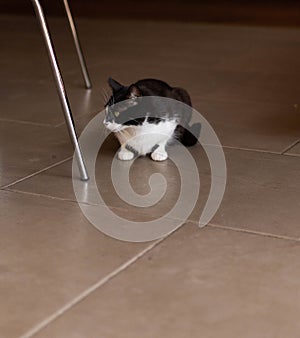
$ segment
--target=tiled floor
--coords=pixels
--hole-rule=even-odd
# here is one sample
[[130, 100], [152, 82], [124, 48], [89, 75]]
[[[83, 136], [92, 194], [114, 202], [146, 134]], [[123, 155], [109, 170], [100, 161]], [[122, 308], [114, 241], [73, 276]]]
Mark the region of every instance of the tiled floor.
[[[203, 114], [216, 131], [224, 148], [228, 173], [226, 192], [220, 209], [207, 227], [200, 230], [196, 224], [207, 197], [210, 184], [210, 172], [207, 159], [199, 144], [191, 150], [199, 169], [202, 190], [194, 211], [182, 227], [164, 239], [143, 243], [122, 242], [109, 237], [94, 228], [83, 215], [76, 201], [72, 187], [71, 163], [72, 151], [38, 27], [34, 17], [0, 16], [1, 55], [0, 126], [0, 211], [0, 338], [24, 337], [159, 337], [252, 338], [299, 337], [300, 285], [300, 109], [299, 94], [300, 72], [300, 29], [214, 25], [145, 21], [112, 21], [84, 19], [77, 20], [80, 35], [94, 86], [92, 92], [84, 89], [67, 25], [62, 18], [49, 20], [79, 132], [103, 106], [102, 91], [110, 75], [126, 84], [145, 77], [157, 77], [190, 91], [195, 108]], [[126, 204], [116, 195], [109, 180], [109, 169], [118, 143], [110, 137], [97, 160], [96, 175], [106, 203], [119, 215], [141, 222], [156, 218], [168, 211], [176, 201], [179, 191], [178, 171], [171, 162], [155, 163], [148, 158], [138, 159], [132, 169], [132, 186], [140, 194], [148, 192], [146, 178], [154, 172], [162, 172], [168, 183], [167, 193], [158, 205], [143, 210]], [[94, 200], [88, 198], [84, 203], [93, 204]]]

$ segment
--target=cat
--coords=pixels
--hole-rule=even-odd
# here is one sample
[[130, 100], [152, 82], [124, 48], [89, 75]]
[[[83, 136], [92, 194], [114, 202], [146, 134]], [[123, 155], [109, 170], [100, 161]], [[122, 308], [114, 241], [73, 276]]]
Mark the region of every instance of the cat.
[[[121, 145], [118, 157], [121, 160], [131, 160], [135, 157], [139, 156], [143, 156], [150, 153], [153, 161], [165, 161], [168, 157], [166, 146], [174, 138], [178, 140], [185, 146], [192, 146], [197, 143], [201, 128], [201, 124], [197, 123], [186, 129], [191, 118], [192, 112], [191, 108], [182, 116], [178, 112], [172, 111], [166, 114], [163, 109], [154, 116], [147, 116], [146, 110], [144, 114], [137, 98], [146, 96], [165, 97], [180, 101], [191, 107], [192, 105], [190, 97], [185, 89], [177, 87], [172, 87], [164, 81], [153, 79], [146, 79], [140, 80], [133, 84], [126, 86], [109, 77], [108, 83], [113, 93], [105, 105], [105, 110], [106, 116], [104, 120], [105, 127], [114, 133]], [[113, 109], [117, 106], [117, 110]]]

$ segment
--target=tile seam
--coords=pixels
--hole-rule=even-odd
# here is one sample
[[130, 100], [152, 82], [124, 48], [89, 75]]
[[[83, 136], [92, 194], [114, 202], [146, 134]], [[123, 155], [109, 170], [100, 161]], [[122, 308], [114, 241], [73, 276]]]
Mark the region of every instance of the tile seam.
[[[258, 231], [250, 229], [237, 228], [213, 223], [210, 223], [206, 225], [215, 228], [220, 228], [220, 229], [233, 231], [246, 233], [256, 235], [267, 237], [275, 238], [285, 240], [296, 241], [300, 241], [300, 238], [274, 234], [265, 232]], [[68, 202], [75, 204], [78, 204], [79, 202], [75, 200], [57, 197], [49, 195], [41, 194], [30, 192], [13, 189], [5, 189], [4, 191], [15, 193], [46, 198], [54, 200], [58, 200]], [[196, 225], [199, 224], [194, 220], [189, 219], [183, 220], [178, 218], [174, 218], [174, 221], [179, 220], [183, 222], [179, 228], [188, 222], [192, 223]], [[105, 205], [105, 206], [123, 211], [127, 210], [126, 208], [116, 207], [109, 205]], [[96, 207], [100, 205], [90, 203], [80, 202], [80, 203]]]
[[265, 150], [261, 149], [249, 148], [239, 147], [224, 145], [222, 145], [222, 148], [229, 149], [244, 151], [260, 153], [264, 153], [276, 155], [280, 155], [283, 154], [279, 151]]
[[55, 125], [50, 124], [46, 123], [33, 122], [31, 121], [17, 120], [2, 118], [0, 118], [0, 122], [14, 123], [18, 124], [34, 126], [45, 127], [51, 128], [52, 126], [54, 129]]
[[284, 155], [290, 150], [298, 144], [300, 143], [300, 139], [299, 139], [295, 141], [284, 149], [285, 150], [282, 150], [281, 154]]
[[209, 223], [207, 226], [214, 228], [220, 229], [227, 230], [249, 234], [277, 239], [290, 241], [299, 242], [300, 240], [300, 238], [296, 237], [292, 237], [283, 235], [279, 235], [270, 233], [264, 232], [248, 229], [237, 228], [226, 226], [219, 225], [217, 224]]
[[3, 190], [15, 185], [16, 184], [24, 181], [41, 173], [55, 167], [68, 161], [74, 157], [72, 156], [70, 156], [60, 161], [54, 163], [48, 166], [33, 173], [25, 176], [10, 183], [0, 187], [0, 190]]

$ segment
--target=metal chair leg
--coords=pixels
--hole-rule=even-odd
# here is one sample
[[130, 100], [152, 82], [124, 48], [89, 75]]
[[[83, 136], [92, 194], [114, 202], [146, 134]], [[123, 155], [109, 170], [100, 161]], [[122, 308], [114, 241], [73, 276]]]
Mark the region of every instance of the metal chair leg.
[[82, 50], [78, 36], [75, 24], [72, 15], [68, 2], [68, 0], [63, 0], [64, 4], [67, 15], [71, 30], [75, 46], [79, 60], [81, 68], [82, 73], [84, 80], [86, 88], [89, 89], [92, 87], [86, 64]]
[[36, 15], [39, 21], [46, 46], [55, 81], [59, 97], [63, 110], [65, 119], [71, 140], [74, 147], [76, 157], [79, 169], [81, 179], [85, 181], [89, 179], [88, 175], [81, 150], [78, 141], [76, 133], [73, 119], [68, 99], [62, 77], [60, 71], [55, 53], [50, 35], [45, 17], [41, 6], [39, 0], [32, 0]]

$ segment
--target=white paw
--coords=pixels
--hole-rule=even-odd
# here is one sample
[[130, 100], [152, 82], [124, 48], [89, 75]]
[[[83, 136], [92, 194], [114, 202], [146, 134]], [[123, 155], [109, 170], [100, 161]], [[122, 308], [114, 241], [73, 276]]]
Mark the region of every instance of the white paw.
[[163, 161], [167, 159], [168, 157], [168, 156], [167, 152], [154, 152], [151, 154], [151, 158], [155, 161]]
[[120, 150], [118, 154], [118, 158], [121, 160], [126, 160], [124, 161], [132, 160], [134, 158], [134, 154], [132, 152], [125, 150]]

